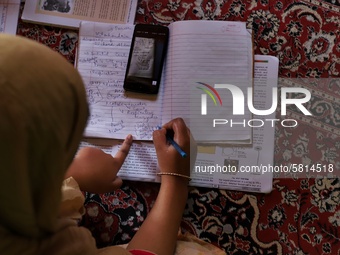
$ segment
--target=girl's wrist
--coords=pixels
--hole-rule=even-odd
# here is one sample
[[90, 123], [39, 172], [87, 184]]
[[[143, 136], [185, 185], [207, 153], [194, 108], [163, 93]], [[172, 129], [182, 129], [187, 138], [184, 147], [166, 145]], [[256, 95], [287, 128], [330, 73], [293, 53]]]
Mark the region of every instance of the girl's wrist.
[[173, 175], [161, 175], [161, 185], [166, 187], [167, 189], [171, 189], [177, 191], [175, 192], [179, 191], [187, 193], [188, 192], [188, 188], [189, 180], [190, 179], [179, 176]]
[[188, 181], [189, 183], [191, 180], [191, 179], [189, 175], [182, 174], [174, 172], [160, 172], [155, 175], [164, 176], [172, 176], [182, 178]]

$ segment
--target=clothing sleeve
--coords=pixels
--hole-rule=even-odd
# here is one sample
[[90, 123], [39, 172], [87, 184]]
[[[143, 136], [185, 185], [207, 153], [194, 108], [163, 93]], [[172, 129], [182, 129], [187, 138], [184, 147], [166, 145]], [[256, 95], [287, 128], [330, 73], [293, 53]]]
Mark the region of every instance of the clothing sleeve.
[[[85, 211], [84, 204], [84, 198], [83, 194], [79, 188], [79, 185], [73, 177], [69, 177], [63, 181], [61, 189], [62, 193], [61, 203], [59, 211], [59, 216], [60, 218], [76, 220], [80, 220]], [[105, 248], [99, 249], [97, 253], [99, 255], [113, 255], [111, 254], [120, 255], [157, 255], [147, 251], [138, 250], [128, 251], [125, 248], [117, 246], [111, 246]]]
[[59, 217], [62, 218], [69, 218], [75, 220], [80, 220], [82, 216], [83, 216], [85, 212], [84, 203], [85, 199], [80, 189], [78, 184], [74, 178], [73, 177], [69, 177], [63, 181], [61, 189], [62, 193], [61, 204], [59, 210]]

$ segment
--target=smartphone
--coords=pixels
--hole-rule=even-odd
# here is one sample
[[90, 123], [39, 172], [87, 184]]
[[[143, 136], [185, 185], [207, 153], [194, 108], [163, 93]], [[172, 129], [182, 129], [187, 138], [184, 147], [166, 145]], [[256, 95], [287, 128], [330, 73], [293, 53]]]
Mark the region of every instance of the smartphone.
[[157, 94], [160, 86], [163, 65], [166, 55], [169, 36], [169, 31], [168, 27], [159, 25], [141, 24], [136, 24], [134, 30], [127, 66], [124, 82], [124, 90], [150, 94]]

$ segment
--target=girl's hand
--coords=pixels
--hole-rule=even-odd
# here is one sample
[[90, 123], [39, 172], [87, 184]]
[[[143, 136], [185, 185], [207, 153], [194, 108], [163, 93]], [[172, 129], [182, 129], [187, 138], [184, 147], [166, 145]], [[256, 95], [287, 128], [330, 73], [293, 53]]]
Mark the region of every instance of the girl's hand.
[[110, 192], [119, 188], [122, 184], [122, 179], [116, 176], [118, 172], [125, 160], [129, 152], [132, 142], [132, 136], [128, 135], [124, 141], [120, 149], [114, 157], [97, 148], [89, 147], [82, 148], [78, 153], [74, 159], [67, 172], [65, 177], [67, 178], [71, 176], [77, 181], [81, 190], [93, 193], [103, 193]]

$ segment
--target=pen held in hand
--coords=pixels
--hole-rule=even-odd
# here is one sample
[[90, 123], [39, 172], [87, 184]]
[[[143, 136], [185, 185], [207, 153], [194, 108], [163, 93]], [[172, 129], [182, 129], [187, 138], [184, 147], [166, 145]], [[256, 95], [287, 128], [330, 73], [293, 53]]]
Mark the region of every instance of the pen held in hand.
[[[187, 156], [186, 152], [184, 152], [178, 144], [174, 141], [172, 137], [167, 134], [166, 135], [167, 141], [174, 147], [183, 158], [186, 158]], [[159, 126], [156, 128], [161, 129], [161, 127]]]
[[174, 140], [170, 136], [166, 135], [167, 140], [168, 140], [171, 144], [179, 153], [184, 159], [187, 155]]

